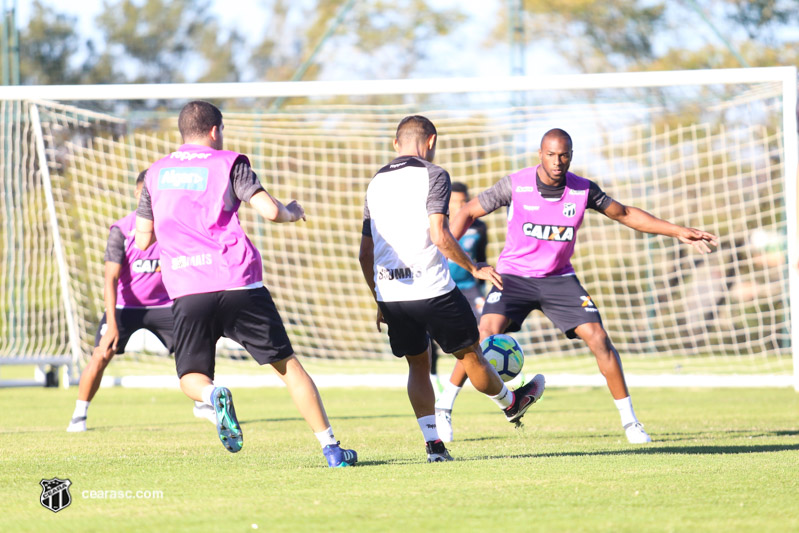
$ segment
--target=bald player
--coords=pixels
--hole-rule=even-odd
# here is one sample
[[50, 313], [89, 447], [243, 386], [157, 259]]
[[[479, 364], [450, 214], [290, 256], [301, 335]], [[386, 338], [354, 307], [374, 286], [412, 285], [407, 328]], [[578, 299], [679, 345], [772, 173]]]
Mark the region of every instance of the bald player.
[[[534, 309], [540, 310], [570, 339], [581, 338], [594, 355], [620, 414], [621, 422], [629, 442], [636, 444], [652, 441], [635, 415], [618, 353], [603, 326], [598, 309], [579, 281], [571, 264], [577, 233], [587, 209], [593, 209], [637, 231], [674, 237], [703, 254], [711, 251], [707, 244], [717, 246], [717, 236], [704, 231], [680, 226], [658, 218], [638, 208], [621, 204], [604, 193], [596, 183], [568, 171], [573, 156], [571, 136], [562, 129], [552, 129], [543, 136], [539, 152], [540, 164], [504, 177], [469, 203], [456, 214], [450, 224], [453, 235], [459, 239], [475, 220], [501, 207], [509, 206], [506, 244], [498, 260], [496, 270], [502, 276], [503, 288], [494, 287], [487, 296], [479, 327], [481, 340], [493, 334], [519, 331], [527, 315]], [[452, 441], [451, 411], [458, 393], [467, 378], [459, 361], [436, 405], [437, 425], [441, 439], [446, 442]]]

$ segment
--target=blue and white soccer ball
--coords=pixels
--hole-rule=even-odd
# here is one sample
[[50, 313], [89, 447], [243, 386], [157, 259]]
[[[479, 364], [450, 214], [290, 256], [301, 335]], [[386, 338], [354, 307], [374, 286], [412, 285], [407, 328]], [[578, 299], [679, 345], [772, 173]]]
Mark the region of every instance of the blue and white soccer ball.
[[483, 354], [487, 361], [495, 367], [500, 377], [506, 382], [515, 378], [522, 370], [524, 363], [524, 354], [519, 344], [513, 337], [503, 334], [496, 334], [485, 338], [481, 343], [481, 347]]

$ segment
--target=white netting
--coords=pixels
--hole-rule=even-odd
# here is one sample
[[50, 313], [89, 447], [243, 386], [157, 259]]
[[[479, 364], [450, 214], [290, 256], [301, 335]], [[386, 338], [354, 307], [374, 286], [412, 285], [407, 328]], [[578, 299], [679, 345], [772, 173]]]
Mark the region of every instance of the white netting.
[[[225, 148], [247, 154], [265, 187], [280, 200], [299, 199], [308, 213], [308, 223], [276, 225], [263, 222], [245, 205], [240, 212], [249, 235], [264, 257], [266, 283], [275, 298], [297, 352], [305, 356], [337, 359], [390, 357], [385, 335], [374, 331], [374, 308], [357, 260], [365, 189], [373, 173], [394, 156], [391, 141], [397, 122], [408, 113], [426, 114], [440, 129], [436, 161], [476, 194], [510, 172], [536, 164], [539, 137], [552, 126], [571, 132], [575, 150], [572, 171], [595, 181], [613, 198], [679, 224], [702, 228], [720, 235], [720, 250], [704, 257], [671, 238], [639, 234], [590, 211], [579, 234], [573, 266], [602, 313], [603, 321], [629, 370], [685, 369], [721, 373], [741, 371], [788, 373], [792, 369], [787, 258], [787, 224], [781, 86], [778, 82], [744, 85], [527, 92], [508, 106], [508, 94], [405, 96], [401, 98], [377, 97], [306, 100], [279, 111], [259, 111], [269, 104], [258, 100], [223, 102]], [[70, 271], [70, 284], [84, 350], [88, 354], [102, 308], [103, 253], [110, 223], [134, 209], [133, 188], [137, 172], [179, 145], [175, 118], [184, 101], [166, 101], [163, 114], [133, 114], [121, 118], [64, 105], [39, 103], [48, 160]], [[569, 341], [540, 314], [532, 314], [517, 337], [529, 356], [536, 355], [558, 368], [594, 372], [593, 359], [581, 341]], [[28, 266], [37, 252], [6, 246], [4, 255], [23, 254], [4, 270], [4, 287], [12, 275], [29, 290], [54, 290], [53, 277], [29, 275], [44, 266]], [[504, 212], [495, 212], [484, 219], [489, 227], [489, 260], [494, 264], [504, 242]], [[6, 199], [2, 231], [5, 237], [22, 220]], [[30, 338], [64, 336], [57, 316]], [[3, 355], [20, 350], [3, 336]], [[222, 353], [234, 358], [241, 354], [230, 348]], [[12, 327], [6, 310], [3, 328]], [[47, 246], [46, 232], [37, 246]], [[41, 319], [26, 319], [42, 328]]]

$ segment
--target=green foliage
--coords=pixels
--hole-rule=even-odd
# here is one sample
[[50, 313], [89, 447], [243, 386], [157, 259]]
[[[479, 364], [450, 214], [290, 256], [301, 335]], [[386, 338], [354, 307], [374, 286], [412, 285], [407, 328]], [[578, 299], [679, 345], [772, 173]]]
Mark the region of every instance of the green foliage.
[[[321, 391], [338, 440], [358, 451], [361, 464], [353, 468], [327, 469], [317, 443], [284, 389], [234, 389], [237, 410], [244, 432], [244, 450], [234, 455], [224, 451], [210, 423], [192, 417], [190, 402], [179, 391], [102, 389], [89, 410], [89, 432], [71, 435], [64, 431], [73, 408], [75, 390], [0, 390], [0, 397], [15, 410], [0, 423], [0, 470], [4, 475], [0, 528], [4, 531], [108, 531], [176, 531], [336, 531], [487, 531], [509, 527], [532, 531], [734, 531], [738, 532], [793, 531], [799, 528], [797, 467], [799, 395], [789, 389], [641, 390], [634, 393], [636, 410], [655, 440], [644, 447], [626, 443], [606, 389], [553, 389], [525, 417], [525, 429], [513, 430], [491, 402], [469, 388], [459, 396], [454, 419], [457, 440], [448, 446], [456, 461], [444, 464], [426, 464], [422, 440], [404, 389], [325, 389]], [[73, 503], [56, 515], [39, 505], [41, 478], [70, 478]], [[163, 499], [87, 499], [82, 491], [163, 491]]]

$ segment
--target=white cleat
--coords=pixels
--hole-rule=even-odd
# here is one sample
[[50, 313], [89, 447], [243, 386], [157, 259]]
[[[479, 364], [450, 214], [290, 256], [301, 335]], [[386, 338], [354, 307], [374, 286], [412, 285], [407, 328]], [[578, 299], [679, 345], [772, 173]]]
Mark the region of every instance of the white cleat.
[[442, 409], [436, 408], [435, 412], [436, 418], [436, 425], [439, 437], [442, 442], [452, 442], [453, 438], [453, 432], [451, 420], [451, 409]]
[[193, 413], [195, 417], [200, 418], [204, 418], [211, 422], [212, 424], [217, 425], [217, 418], [216, 413], [213, 407], [204, 403], [195, 401], [195, 404], [193, 408]]
[[69, 432], [83, 432], [87, 431], [86, 423], [87, 417], [73, 417], [66, 431]]
[[628, 441], [633, 444], [641, 444], [648, 443], [652, 441], [651, 437], [647, 434], [642, 423], [638, 422], [631, 423], [624, 426], [625, 431]]

